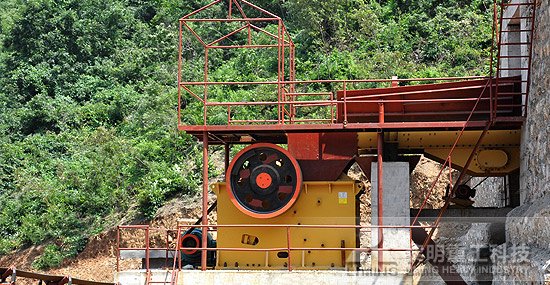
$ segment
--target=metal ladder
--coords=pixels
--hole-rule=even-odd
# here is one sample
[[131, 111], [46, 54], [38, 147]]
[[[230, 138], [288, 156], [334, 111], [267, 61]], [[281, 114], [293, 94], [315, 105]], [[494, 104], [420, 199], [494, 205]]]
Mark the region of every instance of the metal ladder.
[[[496, 70], [495, 79], [493, 113], [494, 118], [498, 121], [497, 112], [507, 110], [516, 115], [526, 116], [526, 105], [528, 101], [529, 86], [534, 24], [535, 18], [535, 12], [537, 0], [502, 0], [499, 6], [498, 29], [497, 38], [498, 44], [497, 49]], [[510, 84], [515, 85], [515, 90], [511, 91], [502, 87]], [[495, 5], [495, 18], [497, 13]]]
[[[155, 284], [162, 284], [177, 285], [178, 275], [179, 277], [179, 271], [180, 267], [176, 265], [181, 258], [180, 243], [179, 238], [181, 235], [181, 229], [179, 226], [178, 229], [176, 239], [176, 245], [173, 260], [173, 264], [172, 268], [171, 277], [169, 281], [152, 281], [152, 274], [151, 270], [148, 266], [145, 273], [147, 273], [146, 278], [146, 285]], [[177, 258], [180, 257], [180, 259]]]

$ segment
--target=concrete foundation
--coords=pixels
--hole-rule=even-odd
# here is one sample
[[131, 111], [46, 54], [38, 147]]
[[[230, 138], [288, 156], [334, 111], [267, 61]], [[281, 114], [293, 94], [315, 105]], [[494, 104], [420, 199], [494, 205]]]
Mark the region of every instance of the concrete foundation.
[[[404, 226], [410, 225], [410, 203], [409, 162], [383, 162], [383, 225]], [[401, 251], [391, 252], [385, 251], [383, 254], [384, 272], [409, 272], [411, 251]], [[383, 248], [410, 248], [410, 229], [383, 229]], [[371, 185], [372, 225], [377, 225], [378, 219], [378, 210], [377, 167], [377, 163], [372, 163], [371, 170]], [[378, 247], [378, 230], [372, 230], [371, 239], [373, 248]], [[372, 263], [373, 271], [378, 270], [378, 252], [372, 252]]]
[[[294, 271], [293, 272], [283, 271], [215, 270], [202, 271], [195, 270], [179, 271], [177, 284], [275, 284], [287, 285], [306, 284], [412, 284], [412, 276], [404, 274], [380, 274], [367, 271]], [[146, 285], [146, 272], [143, 270], [133, 270], [115, 273], [114, 280], [122, 285]], [[152, 270], [152, 281], [159, 282], [169, 281], [172, 275], [172, 271], [162, 270]]]

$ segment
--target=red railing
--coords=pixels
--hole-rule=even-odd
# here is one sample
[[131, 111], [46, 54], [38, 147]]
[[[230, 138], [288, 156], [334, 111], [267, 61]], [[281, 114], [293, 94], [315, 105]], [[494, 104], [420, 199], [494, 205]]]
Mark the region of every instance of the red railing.
[[[182, 126], [181, 110], [182, 106], [182, 91], [187, 93], [202, 104], [202, 126], [212, 125], [208, 120], [208, 111], [218, 107], [224, 107], [227, 117], [224, 125], [247, 124], [275, 124], [279, 125], [292, 124], [336, 124], [335, 115], [335, 109], [339, 104], [343, 108], [342, 121], [344, 126], [348, 121], [348, 108], [351, 104], [380, 103], [380, 100], [360, 100], [354, 99], [350, 102], [347, 92], [354, 89], [351, 85], [363, 84], [388, 83], [396, 87], [398, 82], [405, 83], [417, 83], [429, 81], [451, 81], [477, 79], [489, 79], [485, 76], [436, 78], [393, 79], [337, 80], [312, 80], [300, 81], [296, 80], [295, 67], [295, 47], [291, 37], [280, 17], [244, 0], [228, 0], [228, 12], [221, 18], [196, 18], [204, 11], [215, 5], [221, 4], [222, 0], [217, 0], [179, 19], [180, 29], [179, 39], [178, 106], [178, 125]], [[277, 80], [268, 82], [212, 82], [209, 78], [209, 49], [232, 49], [234, 48], [277, 48]], [[198, 40], [204, 49], [204, 80], [199, 82], [182, 82], [182, 43], [184, 27]], [[276, 94], [261, 94], [271, 99], [258, 102], [223, 102], [219, 99], [212, 100], [211, 87], [222, 85], [226, 86], [277, 85]], [[190, 23], [201, 23], [243, 23], [243, 26], [216, 39], [207, 40]], [[232, 119], [237, 107], [269, 107], [276, 108], [275, 116], [259, 118], [260, 114], [254, 119], [242, 118]], [[422, 103], [450, 103], [476, 100], [476, 97], [465, 99], [443, 97], [445, 98], [430, 98], [426, 100], [391, 100], [395, 103], [411, 104]], [[337, 100], [333, 90], [318, 90], [311, 93], [307, 87], [320, 84], [327, 85], [339, 84], [343, 93], [343, 98]], [[326, 108], [321, 114], [315, 114], [314, 118], [298, 115], [297, 109], [309, 107]], [[237, 34], [248, 31], [247, 40], [239, 39], [246, 42], [233, 42], [229, 45], [219, 45], [224, 41]], [[274, 44], [256, 44], [252, 41], [256, 34], [268, 35]], [[278, 34], [270, 33], [265, 29], [253, 24], [258, 22], [263, 24], [276, 23], [278, 30]], [[247, 8], [260, 17], [253, 18], [249, 17], [252, 13], [244, 12]], [[378, 94], [378, 99], [383, 99], [387, 96], [396, 96], [387, 94]], [[197, 91], [192, 88], [198, 86], [203, 88]], [[233, 9], [237, 11], [237, 18], [232, 13]], [[302, 90], [298, 90], [299, 86], [307, 85]], [[328, 98], [311, 99], [320, 96]], [[213, 97], [224, 98], [225, 96], [219, 95]], [[493, 98], [491, 93], [490, 101], [492, 105]], [[193, 123], [199, 126], [199, 121]], [[487, 112], [492, 114], [489, 107]]]
[[[422, 249], [406, 248], [382, 248], [338, 247], [334, 248], [324, 247], [295, 247], [291, 246], [291, 229], [296, 228], [349, 229], [358, 229], [361, 231], [370, 231], [373, 229], [396, 229], [431, 228], [434, 226], [387, 226], [365, 225], [288, 225], [266, 224], [248, 224], [244, 225], [191, 225], [179, 226], [178, 229], [172, 229], [152, 228], [146, 225], [140, 225], [118, 226], [117, 231], [117, 273], [120, 269], [119, 261], [120, 259], [121, 251], [136, 250], [141, 250], [145, 251], [145, 265], [147, 272], [150, 272], [149, 261], [150, 257], [149, 253], [153, 250], [166, 250], [166, 267], [172, 266], [174, 270], [181, 270], [181, 251], [186, 250], [198, 250], [205, 253], [208, 251], [240, 251], [257, 252], [284, 251], [288, 252], [288, 270], [292, 272], [292, 255], [291, 251], [343, 251], [362, 252], [403, 251], [419, 251]], [[191, 248], [185, 247], [180, 247], [181, 241], [181, 234], [185, 229], [190, 227], [199, 228], [266, 228], [282, 228], [286, 229], [286, 247], [268, 248], [215, 248], [195, 247]], [[121, 247], [121, 229], [137, 229], [145, 231], [145, 247]], [[166, 247], [150, 247], [150, 231], [159, 231], [167, 233], [166, 243]], [[168, 240], [169, 232], [178, 232], [175, 246], [171, 247]], [[168, 263], [170, 250], [174, 252], [173, 264]], [[206, 270], [206, 267], [200, 269]]]
[[[351, 84], [372, 83], [390, 83], [400, 82], [413, 83], [417, 82], [452, 81], [482, 79], [490, 79], [484, 76], [465, 77], [425, 78], [403, 79], [375, 79], [353, 80], [328, 80], [253, 82], [181, 82], [180, 86], [191, 95], [199, 100], [203, 106], [203, 125], [210, 125], [207, 120], [209, 107], [226, 107], [227, 118], [226, 125], [241, 124], [281, 124], [314, 123], [324, 122], [330, 124], [336, 124], [336, 111], [339, 105], [342, 109], [343, 124], [348, 123], [349, 105], [369, 103], [373, 104], [386, 103], [416, 104], [421, 103], [428, 104], [433, 103], [474, 102], [478, 100], [478, 96], [467, 98], [452, 98], [448, 97], [425, 99], [392, 99], [396, 96], [403, 95], [398, 93], [377, 94], [370, 100], [368, 95], [362, 99], [358, 96], [352, 98], [347, 94], [354, 89], [348, 89]], [[277, 100], [268, 101], [240, 102], [229, 102], [209, 101], [208, 96], [200, 97], [190, 90], [188, 86], [226, 86], [239, 85], [243, 86], [252, 85], [274, 85], [277, 84], [290, 85], [294, 86], [308, 84], [341, 84], [343, 96], [340, 100], [336, 99], [335, 92], [286, 92], [284, 89], [282, 94], [276, 96]], [[236, 120], [231, 118], [236, 106], [266, 106], [277, 107], [277, 118], [247, 119]], [[324, 112], [325, 117], [317, 118], [304, 118], [297, 115], [296, 109], [306, 107], [321, 107], [325, 105], [328, 109]], [[310, 99], [318, 96], [327, 96], [327, 99]], [[295, 99], [306, 96], [310, 98], [301, 101]], [[462, 88], [453, 88], [458, 91], [469, 88], [465, 87]], [[482, 98], [481, 100], [493, 101], [492, 98]], [[179, 111], [180, 117], [179, 121], [181, 125], [181, 105]], [[388, 97], [392, 101], [384, 101]], [[439, 91], [453, 91], [448, 89]], [[261, 114], [254, 114], [260, 117]]]
[[[496, 69], [495, 78], [496, 88], [494, 96], [493, 112], [495, 115], [499, 108], [520, 108], [520, 112], [524, 118], [527, 114], [527, 106], [529, 91], [530, 77], [530, 72], [532, 57], [532, 48], [535, 16], [536, 16], [536, 0], [525, 0], [520, 3], [510, 3], [511, 1], [502, 0], [498, 3], [494, 0], [494, 7], [493, 41], [491, 53], [493, 58], [493, 50], [496, 49]], [[521, 92], [515, 92], [499, 91], [499, 85], [502, 83], [520, 83], [521, 87]], [[519, 78], [511, 80], [503, 77], [509, 77], [511, 72], [515, 75], [519, 75]], [[505, 97], [511, 98], [511, 102], [502, 102]], [[491, 61], [491, 76], [493, 69], [493, 64]], [[498, 45], [494, 48], [495, 43]], [[506, 53], [502, 52], [506, 49]], [[507, 61], [505, 65], [503, 61]], [[520, 99], [516, 99], [519, 95]]]
[[[176, 229], [171, 229], [157, 228], [151, 227], [147, 225], [123, 225], [117, 227], [116, 246], [116, 250], [117, 263], [116, 267], [118, 273], [120, 270], [120, 263], [121, 257], [120, 253], [123, 251], [144, 251], [145, 262], [145, 269], [148, 270], [150, 269], [149, 264], [149, 257], [152, 250], [162, 251], [166, 251], [166, 262], [165, 266], [168, 267], [168, 261], [171, 251], [176, 251], [176, 246], [172, 247], [170, 245], [170, 233], [176, 233], [179, 231]], [[143, 231], [144, 235], [143, 246], [125, 247], [121, 247], [121, 230], [125, 229], [130, 229], [134, 230]], [[156, 233], [160, 232], [165, 234], [165, 247], [151, 247], [150, 240], [151, 242], [151, 232]], [[173, 238], [177, 241], [177, 236]]]

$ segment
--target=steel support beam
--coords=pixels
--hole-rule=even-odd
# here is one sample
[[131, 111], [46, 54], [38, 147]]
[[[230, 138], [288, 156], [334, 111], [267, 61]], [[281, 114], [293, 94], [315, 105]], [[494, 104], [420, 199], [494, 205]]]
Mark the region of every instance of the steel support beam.
[[[383, 148], [384, 134], [381, 129], [378, 133], [378, 137], [377, 141], [378, 143], [377, 154], [378, 158], [377, 165], [377, 186], [378, 190], [377, 194], [378, 204], [378, 226], [383, 226]], [[383, 257], [383, 251], [379, 251], [377, 256], [378, 260], [378, 272], [384, 272]], [[379, 107], [379, 122], [384, 124], [384, 104], [380, 102]], [[383, 248], [383, 229], [379, 227], [378, 232], [378, 248]]]
[[[209, 141], [207, 132], [203, 132], [203, 182], [202, 205], [202, 224], [207, 226], [208, 222], [207, 220], [208, 210], [208, 150], [208, 141]], [[205, 271], [207, 266], [207, 250], [202, 250], [201, 255], [201, 270]], [[207, 227], [202, 227], [202, 241], [201, 243], [203, 248], [207, 248]]]
[[[512, 207], [496, 208], [477, 208], [473, 207], [471, 208], [448, 208], [445, 212], [444, 216], [441, 218], [441, 222], [466, 223], [505, 223], [507, 215], [513, 208]], [[424, 222], [435, 222], [441, 209], [423, 209], [420, 213], [417, 221]], [[419, 209], [410, 209], [410, 216], [415, 218], [418, 213]]]
[[227, 171], [229, 167], [230, 161], [230, 145], [226, 143], [224, 146], [224, 167], [225, 165], [224, 171]]

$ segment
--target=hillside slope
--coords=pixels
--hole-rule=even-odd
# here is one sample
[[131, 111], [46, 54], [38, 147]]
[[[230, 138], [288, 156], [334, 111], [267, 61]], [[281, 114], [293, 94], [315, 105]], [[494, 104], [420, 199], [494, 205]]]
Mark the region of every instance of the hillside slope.
[[[30, 254], [28, 259], [36, 270], [56, 266], [84, 249], [88, 239], [134, 216], [144, 220], [152, 219], [170, 196], [194, 196], [200, 183], [200, 150], [198, 144], [177, 129], [178, 18], [210, 2], [206, 0], [182, 1], [111, 0], [103, 1], [81, 0], [50, 1], [46, 0], [28, 1], [4, 0], [0, 4], [0, 173], [0, 254], [5, 255], [16, 249], [47, 245], [49, 255], [38, 257], [41, 252]], [[488, 0], [401, 1], [339, 0], [288, 1], [259, 0], [253, 2], [282, 16], [297, 45], [297, 79], [388, 78], [394, 74], [401, 78], [478, 75], [487, 73], [491, 27], [491, 13]], [[239, 49], [212, 60], [211, 80], [263, 81], [276, 79], [276, 65], [266, 54]], [[204, 54], [189, 35], [183, 42], [182, 68], [185, 72], [183, 80], [201, 80]], [[182, 118], [187, 125], [199, 122], [201, 117], [195, 101], [184, 97]], [[218, 96], [234, 96], [244, 101], [270, 91], [259, 88], [226, 90]], [[230, 26], [205, 30], [214, 35], [230, 31]], [[240, 112], [237, 119], [255, 117], [255, 112]], [[218, 175], [213, 167], [212, 176]]]

